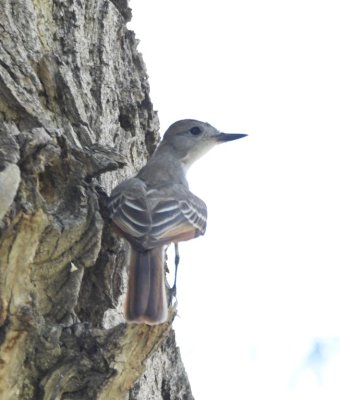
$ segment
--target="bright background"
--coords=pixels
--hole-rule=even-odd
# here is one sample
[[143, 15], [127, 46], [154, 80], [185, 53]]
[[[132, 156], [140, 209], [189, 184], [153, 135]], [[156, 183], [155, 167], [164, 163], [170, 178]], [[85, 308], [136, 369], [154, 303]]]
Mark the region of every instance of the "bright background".
[[130, 26], [141, 41], [138, 49], [143, 53], [150, 79], [152, 101], [160, 117], [162, 133], [174, 121], [184, 118], [194, 118], [209, 122], [222, 131], [249, 133], [247, 138], [219, 146], [193, 167], [189, 174], [191, 190], [206, 201], [209, 213], [207, 233], [204, 237], [182, 244], [178, 288], [178, 317], [175, 322], [177, 338], [196, 400], [259, 399], [340, 400], [340, 186], [340, 135], [340, 5], [338, 1], [288, 0], [209, 0], [132, 0], [133, 20]]

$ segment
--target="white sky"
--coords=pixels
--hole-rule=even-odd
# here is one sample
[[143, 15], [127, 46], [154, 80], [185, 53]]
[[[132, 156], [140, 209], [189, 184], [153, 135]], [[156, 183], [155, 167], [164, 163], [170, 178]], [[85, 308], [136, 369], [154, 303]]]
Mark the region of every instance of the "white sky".
[[[340, 161], [339, 151], [340, 115], [340, 5], [339, 1], [269, 0], [202, 1], [198, 0], [131, 0], [130, 4], [134, 15], [131, 27], [141, 41], [139, 49], [143, 54], [150, 78], [152, 100], [160, 118], [162, 133], [173, 121], [184, 118], [194, 118], [209, 122], [222, 131], [249, 133], [247, 138], [219, 146], [193, 167], [189, 174], [190, 189], [207, 203], [209, 216], [206, 236], [182, 245], [178, 287], [179, 315], [174, 326], [196, 400], [257, 398], [262, 399], [331, 400], [340, 398], [340, 278], [340, 192], [339, 183]], [[316, 365], [307, 362], [313, 349], [315, 337], [327, 341], [327, 359]]]

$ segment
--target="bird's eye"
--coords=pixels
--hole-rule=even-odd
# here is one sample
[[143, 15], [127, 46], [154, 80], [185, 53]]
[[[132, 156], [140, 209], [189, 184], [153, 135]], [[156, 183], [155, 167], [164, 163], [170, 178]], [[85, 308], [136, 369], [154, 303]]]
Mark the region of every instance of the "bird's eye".
[[190, 129], [190, 133], [194, 135], [198, 135], [202, 133], [202, 132], [201, 128], [200, 128], [196, 126], [197, 127], [194, 127]]

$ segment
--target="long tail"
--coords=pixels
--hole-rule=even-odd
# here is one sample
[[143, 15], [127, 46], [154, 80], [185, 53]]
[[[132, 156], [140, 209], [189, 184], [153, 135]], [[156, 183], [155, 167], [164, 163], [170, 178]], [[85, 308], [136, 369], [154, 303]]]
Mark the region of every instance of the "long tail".
[[167, 320], [168, 314], [168, 309], [165, 290], [164, 273], [164, 247], [162, 246], [143, 252], [139, 252], [131, 247], [128, 285], [128, 289], [125, 306], [125, 318], [130, 322], [145, 323], [151, 325], [163, 323]]

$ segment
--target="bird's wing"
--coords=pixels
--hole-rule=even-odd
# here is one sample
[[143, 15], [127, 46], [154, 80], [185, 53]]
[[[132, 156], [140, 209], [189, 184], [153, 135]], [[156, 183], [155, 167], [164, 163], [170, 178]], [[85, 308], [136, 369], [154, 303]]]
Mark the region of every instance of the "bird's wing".
[[207, 211], [205, 203], [188, 191], [186, 196], [168, 198], [164, 200], [160, 200], [156, 207], [152, 211], [152, 228], [151, 235], [153, 240], [161, 242], [167, 242], [188, 240], [205, 233], [206, 225]]
[[150, 232], [152, 221], [147, 199], [147, 194], [144, 185], [136, 179], [133, 178], [116, 187], [114, 191], [111, 193], [109, 205], [111, 215], [110, 216], [116, 226], [129, 237], [137, 238], [142, 238]]
[[156, 189], [146, 190], [145, 186], [138, 184], [130, 179], [130, 183], [120, 185], [112, 192], [109, 206], [111, 210], [111, 217], [113, 222], [132, 244], [145, 249], [149, 249], [172, 242], [177, 242], [191, 239], [197, 236], [205, 234], [207, 210], [204, 202], [187, 190], [178, 190], [165, 191]]

